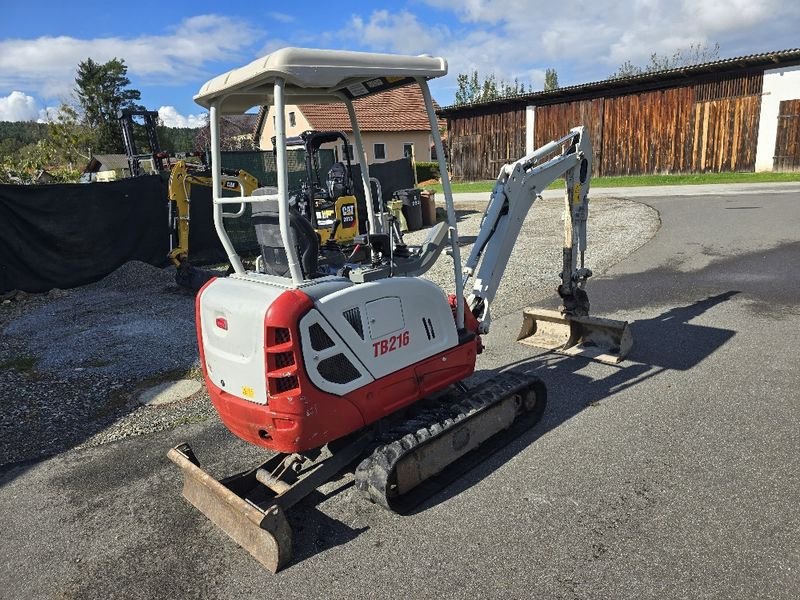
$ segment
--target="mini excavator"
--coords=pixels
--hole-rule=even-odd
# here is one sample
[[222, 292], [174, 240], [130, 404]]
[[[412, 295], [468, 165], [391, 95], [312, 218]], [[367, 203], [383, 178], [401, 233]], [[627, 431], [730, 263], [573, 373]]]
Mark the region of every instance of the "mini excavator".
[[[194, 99], [210, 111], [215, 226], [235, 273], [209, 281], [196, 296], [196, 322], [202, 369], [209, 395], [223, 423], [237, 437], [273, 452], [263, 464], [219, 481], [203, 469], [189, 444], [179, 444], [167, 454], [184, 472], [183, 496], [274, 573], [291, 559], [292, 535], [286, 512], [316, 488], [354, 464], [355, 487], [369, 500], [391, 510], [403, 510], [404, 502], [438, 476], [520, 426], [530, 428], [540, 420], [546, 405], [546, 385], [534, 375], [505, 371], [467, 389], [463, 381], [473, 373], [491, 322], [491, 305], [526, 214], [549, 183], [565, 178], [565, 237], [559, 294], [564, 304], [560, 312], [545, 315], [547, 344], [574, 355], [582, 352], [614, 362], [622, 358], [632, 343], [625, 322], [590, 318], [585, 285], [592, 272], [583, 264], [592, 158], [591, 141], [581, 126], [500, 170], [470, 256], [462, 269], [456, 215], [428, 80], [448, 73], [443, 58], [292, 48], [285, 48], [207, 82]], [[290, 206], [287, 187], [285, 109], [287, 103], [343, 102], [349, 113], [365, 191], [369, 232], [356, 240], [368, 249], [368, 260], [333, 275], [316, 265], [313, 228]], [[432, 228], [421, 246], [398, 249], [390, 232], [383, 231], [371, 196], [367, 161], [352, 101], [390, 88], [416, 84], [421, 88], [440, 166], [448, 219]], [[222, 113], [244, 112], [256, 104], [275, 104], [278, 185], [247, 197], [223, 198], [219, 156], [219, 118]], [[223, 205], [250, 201], [262, 249], [262, 264], [281, 262], [281, 267], [245, 271], [225, 231]], [[422, 276], [447, 247], [454, 264], [455, 294], [450, 295]], [[520, 338], [538, 344], [540, 318], [536, 311], [528, 308]]]
[[[176, 267], [176, 281], [179, 285], [195, 290], [200, 289], [204, 283], [214, 276], [215, 272], [192, 266], [189, 260], [189, 237], [191, 217], [191, 191], [193, 186], [211, 187], [213, 183], [210, 168], [203, 164], [190, 163], [182, 159], [172, 165], [168, 182], [169, 220], [174, 236], [171, 240], [171, 249], [167, 257]], [[220, 173], [222, 189], [244, 196], [252, 194], [259, 186], [258, 180], [252, 175], [244, 170], [222, 168]], [[232, 213], [229, 215], [244, 214], [243, 205], [239, 213]]]

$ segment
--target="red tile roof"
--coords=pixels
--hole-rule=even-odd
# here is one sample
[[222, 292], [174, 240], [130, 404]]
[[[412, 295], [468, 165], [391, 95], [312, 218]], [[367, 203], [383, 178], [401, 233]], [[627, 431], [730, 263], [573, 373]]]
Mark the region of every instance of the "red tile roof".
[[[358, 99], [353, 102], [361, 131], [431, 131], [421, 90], [418, 85], [408, 85]], [[345, 104], [318, 104], [300, 105], [299, 109], [308, 121], [312, 129], [324, 131], [329, 130], [351, 131], [351, 125]], [[261, 107], [256, 127], [256, 137], [260, 136], [267, 108]], [[434, 110], [440, 109], [434, 100]], [[439, 123], [442, 128], [445, 122], [440, 119]]]

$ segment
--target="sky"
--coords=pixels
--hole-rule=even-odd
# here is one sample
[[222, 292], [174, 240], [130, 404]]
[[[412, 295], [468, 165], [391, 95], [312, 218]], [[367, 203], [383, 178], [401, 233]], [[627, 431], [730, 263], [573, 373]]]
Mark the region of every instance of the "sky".
[[653, 52], [664, 56], [693, 44], [719, 46], [719, 59], [800, 47], [800, 2], [780, 0], [599, 0], [569, 3], [534, 0], [397, 0], [390, 2], [345, 2], [240, 0], [175, 2], [143, 0], [125, 3], [87, 0], [78, 4], [49, 0], [0, 0], [0, 121], [45, 120], [63, 102], [72, 102], [76, 64], [89, 57], [101, 63], [117, 56], [127, 63], [131, 87], [141, 90], [143, 105], [158, 112], [166, 126], [201, 126], [205, 113], [191, 98], [208, 79], [282, 47], [291, 46], [442, 56], [448, 60], [449, 75], [431, 82], [432, 95], [442, 107], [453, 103], [457, 74], [478, 70], [481, 77], [491, 74], [510, 83], [515, 79], [536, 90], [542, 89], [546, 69], [555, 68], [561, 87], [605, 79], [626, 61], [645, 66]]

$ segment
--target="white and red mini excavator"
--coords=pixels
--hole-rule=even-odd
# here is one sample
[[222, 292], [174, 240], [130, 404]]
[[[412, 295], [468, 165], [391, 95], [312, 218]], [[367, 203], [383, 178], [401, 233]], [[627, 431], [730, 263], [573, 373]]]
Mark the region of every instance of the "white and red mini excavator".
[[[547, 398], [544, 383], [534, 376], [505, 372], [468, 389], [463, 382], [473, 373], [490, 321], [490, 308], [526, 214], [543, 189], [562, 176], [566, 184], [566, 235], [560, 287], [564, 310], [546, 314], [527, 309], [521, 337], [532, 343], [612, 361], [620, 360], [632, 343], [624, 323], [589, 317], [584, 285], [591, 272], [583, 266], [592, 154], [586, 131], [580, 126], [501, 170], [469, 258], [462, 268], [455, 211], [428, 80], [448, 73], [443, 58], [286, 48], [208, 81], [194, 99], [210, 111], [214, 223], [235, 273], [209, 281], [196, 296], [196, 321], [201, 363], [211, 400], [227, 428], [243, 440], [273, 451], [263, 465], [218, 481], [201, 468], [188, 443], [173, 448], [168, 456], [184, 470], [184, 496], [269, 569], [276, 571], [291, 558], [291, 531], [285, 514], [298, 501], [351, 465], [355, 465], [355, 486], [370, 500], [389, 509], [400, 509], [418, 491], [455, 464], [479, 456], [509, 429], [533, 426], [542, 416]], [[320, 253], [318, 235], [290, 202], [287, 186], [285, 115], [286, 104], [343, 102], [349, 114], [366, 199], [368, 232], [355, 241], [368, 251], [366, 261], [329, 263]], [[425, 101], [446, 200], [447, 220], [432, 228], [422, 246], [403, 246], [391, 233], [386, 214], [372, 201], [367, 160], [352, 101], [403, 85], [419, 85]], [[277, 188], [261, 188], [244, 197], [224, 197], [221, 189], [219, 121], [222, 114], [241, 113], [257, 105], [275, 106]], [[261, 254], [254, 271], [245, 271], [225, 230], [225, 215], [239, 215], [242, 203], [250, 203]], [[450, 295], [421, 276], [440, 256], [446, 245], [454, 266], [455, 295]], [[472, 278], [471, 292], [463, 292]]]

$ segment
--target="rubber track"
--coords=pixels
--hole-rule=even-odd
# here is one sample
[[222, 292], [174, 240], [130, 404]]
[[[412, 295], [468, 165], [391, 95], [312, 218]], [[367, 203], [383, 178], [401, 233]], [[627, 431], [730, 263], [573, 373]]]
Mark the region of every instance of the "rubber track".
[[[400, 425], [380, 435], [379, 445], [372, 454], [359, 464], [355, 472], [355, 487], [369, 500], [395, 512], [407, 512], [491, 453], [504, 445], [512, 438], [535, 425], [541, 418], [546, 400], [546, 388], [538, 377], [507, 371], [481, 383], [467, 393], [451, 392], [435, 401], [423, 402], [419, 412]], [[452, 476], [443, 478], [440, 473], [402, 497], [393, 497], [389, 492], [394, 470], [401, 458], [413, 452], [428, 441], [446, 435], [456, 425], [516, 393], [534, 387], [537, 393], [537, 403], [532, 412], [519, 414], [511, 427], [510, 436], [494, 436], [466, 455], [458, 459], [444, 470]], [[479, 453], [478, 460], [469, 456]], [[503, 443], [498, 443], [498, 437], [504, 437]]]

